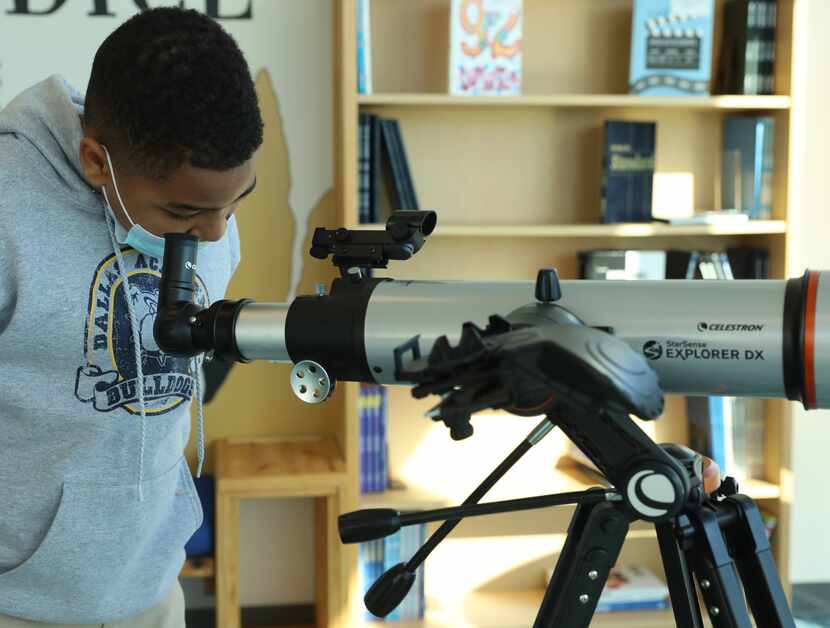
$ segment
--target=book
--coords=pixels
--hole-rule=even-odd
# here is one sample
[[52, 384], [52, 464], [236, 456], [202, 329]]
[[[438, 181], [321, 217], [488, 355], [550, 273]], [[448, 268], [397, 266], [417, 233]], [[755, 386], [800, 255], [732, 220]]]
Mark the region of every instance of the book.
[[701, 96], [709, 94], [712, 69], [712, 50], [715, 0], [634, 0], [630, 56], [629, 89], [631, 94], [657, 96]]
[[719, 211], [711, 211], [699, 212], [689, 217], [681, 217], [669, 219], [669, 223], [673, 225], [738, 225], [747, 223], [750, 218], [749, 214], [735, 210], [721, 210]]
[[380, 116], [374, 115], [372, 119], [372, 125], [370, 130], [369, 145], [369, 210], [368, 214], [369, 222], [374, 223], [381, 222], [380, 217], [380, 207], [381, 203], [380, 198], [381, 192], [380, 181], [382, 174], [382, 140], [383, 138], [381, 120]]
[[360, 483], [361, 493], [373, 493], [386, 491], [388, 484], [388, 449], [386, 432], [387, 428], [387, 405], [385, 388], [377, 385], [361, 384], [359, 391], [358, 404], [359, 419]]
[[764, 448], [765, 428], [763, 400], [758, 398], [716, 397], [688, 396], [686, 400], [689, 429], [689, 447], [713, 459], [720, 467], [722, 476], [730, 475], [739, 481], [755, 477], [762, 477], [764, 470]]
[[357, 17], [356, 15], [357, 38], [357, 54], [358, 94], [372, 94], [372, 77], [371, 36], [370, 27], [371, 19], [370, 0], [357, 0], [356, 5]]
[[771, 116], [747, 116], [731, 115], [724, 117], [721, 189], [722, 205], [724, 209], [736, 209], [747, 214], [753, 219], [770, 219], [772, 212], [772, 183], [774, 164], [774, 144], [775, 122]]
[[777, 0], [726, 0], [723, 10], [724, 21], [723, 36], [715, 84], [715, 92], [721, 94], [774, 94], [775, 43], [777, 20]]
[[728, 247], [726, 252], [735, 279], [769, 279], [769, 251], [763, 247], [746, 246]]
[[[395, 533], [383, 538], [359, 544], [358, 555], [359, 589], [363, 596], [376, 580], [384, 573], [398, 564], [407, 562], [418, 550], [426, 540], [427, 524], [419, 524], [403, 527]], [[423, 564], [415, 571], [415, 582], [400, 604], [383, 619], [390, 622], [423, 619], [425, 610], [424, 566]], [[366, 610], [364, 614], [365, 619], [374, 620], [379, 619]]]
[[656, 122], [636, 122], [616, 120], [607, 120], [604, 125], [603, 171], [601, 210], [603, 223], [640, 222], [650, 222], [652, 218], [652, 190], [655, 161]]
[[449, 94], [453, 95], [470, 96], [489, 95], [487, 96], [520, 95], [522, 86], [523, 0], [452, 0], [450, 14]]
[[[605, 280], [649, 280], [702, 278], [700, 263], [706, 259], [706, 254], [698, 251], [690, 251], [678, 249], [664, 250], [599, 250], [578, 251], [580, 279]], [[728, 259], [718, 259], [719, 264], [728, 263]], [[732, 271], [722, 270], [724, 274]]]
[[[596, 612], [607, 612], [633, 610], [661, 609], [669, 607], [669, 591], [666, 583], [645, 565], [633, 564], [629, 565], [615, 565], [610, 571], [596, 608]], [[546, 584], [552, 579], [553, 569], [548, 568], [545, 573], [547, 577]]]
[[381, 119], [380, 124], [382, 137], [383, 173], [393, 211], [401, 209], [414, 210], [419, 209], [413, 181], [398, 120], [394, 119]]
[[666, 278], [666, 268], [667, 252], [656, 250], [596, 250], [578, 252], [581, 279], [608, 280], [661, 280]]
[[371, 169], [372, 163], [372, 133], [376, 116], [371, 114], [359, 113], [358, 134], [359, 152], [358, 161], [358, 222], [363, 224], [372, 222], [372, 202], [371, 195], [372, 173]]

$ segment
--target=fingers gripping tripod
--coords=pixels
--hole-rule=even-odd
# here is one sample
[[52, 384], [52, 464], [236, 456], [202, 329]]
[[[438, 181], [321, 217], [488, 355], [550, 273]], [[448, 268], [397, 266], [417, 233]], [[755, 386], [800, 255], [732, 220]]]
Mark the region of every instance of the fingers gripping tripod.
[[[563, 548], [534, 624], [534, 628], [588, 628], [609, 573], [618, 557], [631, 523], [641, 519], [655, 524], [677, 626], [681, 628], [703, 628], [695, 580], [714, 628], [751, 628], [745, 597], [759, 628], [794, 628], [794, 622], [775, 567], [758, 509], [749, 497], [738, 494], [735, 482], [729, 477], [715, 495], [703, 493], [701, 457], [679, 444], [655, 444], [630, 418], [656, 419], [663, 411], [663, 398], [656, 375], [641, 356], [611, 334], [585, 326], [574, 315], [554, 304], [559, 293], [556, 277], [542, 271], [537, 283], [537, 303], [520, 309], [505, 318], [493, 316], [485, 330], [467, 322], [456, 347], [444, 337], [439, 338], [426, 359], [415, 352], [405, 364], [403, 347], [396, 355], [397, 379], [415, 382], [414, 397], [441, 394], [441, 402], [428, 414], [446, 424], [455, 440], [472, 435], [471, 414], [485, 408], [500, 408], [522, 416], [544, 414], [546, 419], [460, 507], [406, 514], [381, 509], [360, 511], [340, 516], [340, 531], [343, 542], [359, 542], [392, 534], [401, 526], [440, 520], [446, 521], [408, 563], [396, 566], [375, 583], [365, 597], [367, 608], [380, 617], [389, 613], [405, 596], [418, 565], [463, 517], [577, 503]], [[614, 488], [480, 504], [476, 504], [493, 484], [554, 426], [558, 426], [596, 465]]]

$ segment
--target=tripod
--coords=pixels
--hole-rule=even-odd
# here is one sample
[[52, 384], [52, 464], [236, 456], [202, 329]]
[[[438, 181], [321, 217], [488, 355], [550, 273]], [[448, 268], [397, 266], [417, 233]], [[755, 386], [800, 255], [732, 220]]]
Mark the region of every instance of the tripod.
[[[738, 494], [736, 482], [728, 477], [716, 494], [708, 496], [703, 489], [702, 456], [676, 444], [656, 444], [631, 418], [654, 419], [663, 414], [664, 400], [656, 375], [642, 356], [607, 330], [589, 328], [570, 312], [554, 303], [561, 293], [554, 271], [540, 271], [536, 289], [537, 303], [516, 310], [506, 318], [491, 316], [486, 330], [466, 322], [456, 347], [444, 335], [436, 340], [427, 359], [418, 354], [416, 341], [396, 349], [396, 380], [416, 382], [413, 397], [441, 394], [441, 400], [427, 416], [443, 421], [456, 441], [472, 435], [471, 414], [484, 408], [500, 408], [520, 416], [544, 415], [546, 419], [511, 453], [459, 507], [403, 514], [387, 509], [366, 510], [340, 515], [340, 536], [345, 543], [366, 541], [393, 533], [401, 526], [440, 520], [445, 521], [408, 563], [395, 566], [374, 583], [364, 598], [370, 611], [384, 617], [402, 600], [414, 580], [414, 570], [463, 517], [577, 503], [562, 552], [543, 599], [533, 628], [587, 628], [632, 522], [640, 520], [654, 523], [678, 628], [703, 628], [694, 582], [696, 578], [714, 628], [752, 628], [742, 590], [760, 628], [794, 628], [794, 622], [779, 579], [757, 507], [748, 497]], [[613, 488], [479, 504], [486, 491], [555, 425], [593, 462]], [[405, 365], [403, 358], [408, 350], [413, 354]]]
[[[411, 585], [415, 570], [432, 550], [462, 518], [571, 504], [577, 504], [563, 548], [532, 628], [588, 628], [611, 569], [616, 562], [631, 523], [642, 518], [632, 513], [623, 495], [612, 487], [479, 504], [475, 503], [525, 453], [553, 428], [554, 420], [548, 417], [485, 481], [462, 506], [402, 514], [391, 510], [373, 509], [342, 515], [339, 522], [343, 542], [356, 542], [388, 535], [403, 526], [445, 520], [444, 524], [407, 564], [397, 565], [374, 584], [365, 597], [367, 607], [379, 616], [386, 616], [403, 598]], [[677, 628], [704, 628], [694, 582], [695, 577], [714, 628], [753, 628], [742, 590], [745, 594], [758, 628], [792, 628], [796, 627], [774, 565], [771, 549], [757, 507], [749, 497], [739, 494], [734, 479], [727, 477], [717, 491], [696, 504], [693, 500], [675, 516], [655, 524]], [[658, 446], [688, 470], [692, 486], [699, 486], [702, 458], [690, 450], [676, 444], [663, 444]]]

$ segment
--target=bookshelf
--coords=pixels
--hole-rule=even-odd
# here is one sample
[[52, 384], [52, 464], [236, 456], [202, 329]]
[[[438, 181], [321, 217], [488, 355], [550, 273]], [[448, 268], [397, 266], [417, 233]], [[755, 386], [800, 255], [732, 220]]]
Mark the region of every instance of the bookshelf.
[[[796, 209], [790, 206], [789, 157], [797, 138], [790, 137], [793, 0], [780, 0], [776, 50], [776, 94], [772, 96], [716, 96], [696, 98], [635, 97], [627, 93], [632, 0], [524, 0], [524, 96], [501, 98], [471, 98], [447, 96], [448, 0], [375, 0], [370, 4], [374, 94], [357, 95], [355, 0], [336, 2], [335, 55], [340, 58], [335, 79], [336, 189], [342, 225], [357, 225], [358, 112], [374, 113], [399, 120], [421, 207], [438, 211], [439, 226], [415, 259], [392, 266], [387, 274], [398, 279], [437, 279], [530, 280], [541, 267], [556, 267], [564, 280], [577, 278], [577, 251], [587, 248], [724, 248], [744, 244], [769, 248], [771, 277], [781, 279], [804, 270], [787, 268], [788, 220]], [[599, 225], [602, 125], [605, 118], [657, 121], [657, 173], [683, 173], [691, 177], [694, 210], [718, 208], [722, 118], [733, 111], [773, 115], [776, 124], [772, 219], [737, 226], [641, 224]], [[488, 572], [488, 563], [462, 564], [461, 549], [467, 545], [488, 553], [486, 541], [514, 540], [518, 546], [567, 529], [571, 511], [563, 509], [552, 516], [479, 518], [473, 525], [463, 522], [426, 563], [428, 611], [424, 622], [396, 623], [403, 628], [530, 626], [542, 597], [540, 570], [555, 563], [558, 553], [517, 555], [514, 563]], [[466, 441], [451, 444], [444, 428], [422, 418], [432, 400], [414, 401], [403, 388], [390, 392], [390, 472], [439, 503], [458, 503], [533, 426], [504, 416], [474, 422], [476, 434]], [[773, 547], [785, 591], [789, 590], [790, 403], [767, 400], [764, 476], [742, 484], [742, 488], [779, 519]], [[528, 454], [486, 499], [490, 500], [567, 490], [596, 483], [555, 466], [564, 438], [552, 432], [539, 455]], [[684, 398], [668, 395], [665, 415], [651, 425], [657, 442], [688, 442]], [[357, 385], [344, 387], [347, 473], [357, 486]], [[627, 542], [620, 561], [640, 557], [660, 574], [662, 566], [653, 528], [644, 527]], [[636, 625], [653, 628], [675, 626], [670, 612], [596, 615], [592, 626]], [[450, 598], [429, 597], [432, 560], [438, 572], [456, 563], [452, 576], [458, 586]], [[394, 506], [407, 496], [394, 493], [355, 500], [354, 505]], [[350, 581], [353, 618], [362, 616], [362, 602], [356, 588], [356, 560]], [[718, 58], [723, 1], [717, 0], [714, 60]]]
[[411, 106], [434, 107], [506, 107], [599, 108], [656, 108], [698, 110], [721, 110], [732, 111], [755, 110], [785, 110], [790, 108], [790, 97], [774, 95], [754, 96], [735, 96], [723, 95], [707, 97], [657, 97], [608, 94], [568, 94], [532, 95], [497, 97], [473, 97], [453, 96], [442, 94], [405, 94], [388, 93], [358, 95], [358, 105], [363, 106]]
[[[439, 224], [430, 237], [481, 237], [492, 238], [496, 237], [545, 238], [604, 238], [624, 237], [641, 238], [667, 236], [742, 235], [762, 235], [785, 234], [787, 227], [785, 220], [756, 220], [740, 225], [675, 225], [642, 223], [595, 225], [455, 225]], [[359, 228], [383, 230], [386, 226], [382, 224], [361, 224]]]

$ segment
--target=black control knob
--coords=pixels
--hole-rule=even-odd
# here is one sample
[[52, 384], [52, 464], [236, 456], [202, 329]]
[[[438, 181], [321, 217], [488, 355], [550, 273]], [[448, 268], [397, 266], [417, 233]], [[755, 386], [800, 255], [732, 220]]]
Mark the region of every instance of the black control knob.
[[542, 269], [538, 271], [536, 283], [535, 294], [537, 301], [544, 303], [549, 303], [557, 301], [561, 298], [561, 289], [557, 271], [554, 269]]

